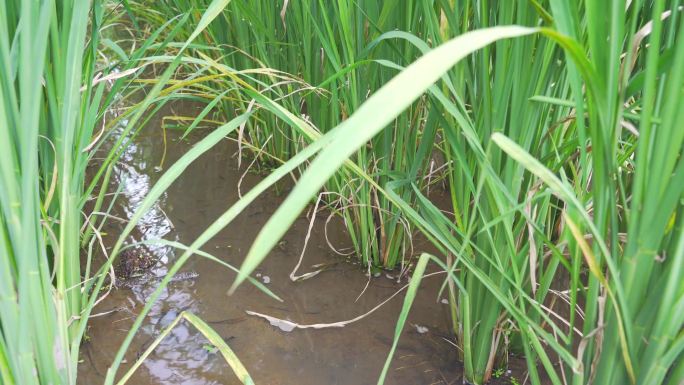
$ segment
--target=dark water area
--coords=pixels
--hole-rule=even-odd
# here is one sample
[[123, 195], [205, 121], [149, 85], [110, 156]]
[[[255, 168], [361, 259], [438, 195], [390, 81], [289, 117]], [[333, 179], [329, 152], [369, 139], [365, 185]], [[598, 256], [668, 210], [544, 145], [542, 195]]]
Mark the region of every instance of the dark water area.
[[[119, 371], [122, 376], [165, 327], [183, 311], [194, 313], [213, 327], [235, 352], [258, 385], [375, 384], [389, 352], [396, 323], [403, 302], [403, 292], [365, 318], [340, 328], [282, 330], [265, 319], [246, 314], [251, 311], [301, 324], [330, 323], [352, 319], [367, 312], [406, 285], [385, 273], [369, 279], [360, 267], [331, 252], [329, 243], [341, 248], [348, 242], [344, 228], [333, 220], [326, 228], [324, 215], [316, 219], [298, 275], [316, 269], [315, 265], [324, 264], [330, 268], [309, 279], [293, 283], [289, 277], [300, 256], [309, 226], [309, 220], [303, 213], [285, 237], [253, 275], [285, 301], [278, 302], [247, 282], [230, 297], [226, 294], [236, 275], [230, 269], [194, 255], [180, 272], [198, 272], [196, 279], [174, 282], [167, 287], [138, 332]], [[236, 144], [227, 138], [192, 164], [143, 218], [129, 242], [161, 238], [189, 244], [214, 220], [239, 198], [238, 184], [243, 194], [260, 180], [259, 176], [237, 168]], [[461, 384], [461, 366], [457, 358], [457, 348], [451, 344], [448, 307], [438, 295], [443, 275], [424, 279], [397, 348], [386, 384]], [[239, 384], [238, 380], [222, 357], [192, 325], [182, 320], [135, 372], [128, 384]], [[155, 118], [128, 149], [117, 165], [112, 186], [120, 189], [113, 215], [128, 219], [164, 171], [206, 133], [199, 132], [182, 141], [178, 132], [167, 130], [165, 145], [160, 120]], [[97, 306], [89, 326], [79, 369], [79, 384], [100, 384], [120, 345], [137, 315], [158, 283], [151, 279], [147, 284], [115, 289]], [[270, 190], [260, 197], [225, 229], [204, 246], [203, 250], [238, 268], [256, 235], [283, 199], [283, 195]], [[167, 246], [145, 246], [150, 255], [160, 260], [150, 272], [161, 278], [180, 253]], [[104, 229], [104, 243], [111, 247], [122, 225], [113, 220]], [[196, 114], [192, 106], [180, 107], [176, 105], [159, 114]]]

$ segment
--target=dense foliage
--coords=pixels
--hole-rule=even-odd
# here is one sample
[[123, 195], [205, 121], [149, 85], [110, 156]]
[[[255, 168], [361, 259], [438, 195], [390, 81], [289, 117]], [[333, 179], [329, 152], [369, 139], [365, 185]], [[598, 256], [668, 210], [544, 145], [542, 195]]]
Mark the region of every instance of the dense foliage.
[[[237, 285], [247, 278], [305, 207], [321, 193], [327, 210], [343, 217], [357, 256], [369, 270], [413, 267], [413, 277], [396, 330], [399, 337], [427, 262], [448, 271], [443, 288], [449, 297], [455, 339], [464, 362], [465, 381], [482, 385], [513, 351], [526, 356], [530, 382], [539, 385], [544, 377], [554, 384], [681, 384], [684, 379], [684, 137], [684, 26], [681, 0], [603, 1], [521, 0], [496, 2], [465, 0], [350, 1], [163, 0], [151, 7], [145, 2], [100, 3], [11, 0], [0, 6], [0, 307], [0, 379], [5, 383], [74, 383], [78, 349], [88, 317], [104, 283], [104, 277], [131, 227], [191, 161], [227, 135], [233, 135], [244, 145], [244, 155], [269, 172], [262, 182], [224, 213], [180, 256], [166, 282], [194, 252], [225, 226], [259, 194], [288, 174], [299, 181], [264, 229], [245, 259]], [[143, 114], [175, 97], [203, 101], [207, 107], [185, 128], [188, 132], [202, 125], [219, 126], [166, 172], [123, 232], [107, 264], [94, 272], [89, 261], [100, 220], [81, 216], [89, 196], [107, 192], [108, 170], [128, 138], [144, 123]], [[142, 76], [144, 66], [163, 63], [165, 71], [151, 80], [152, 90], [130, 110], [126, 131], [89, 186], [83, 183], [102, 114], [130, 81], [126, 76], [112, 78], [110, 90], [94, 80], [96, 71]], [[115, 38], [100, 40], [103, 25], [116, 22], [129, 26], [140, 43], [128, 44]], [[109, 371], [106, 383], [112, 383], [123, 354], [161, 288], [142, 312]], [[431, 256], [411, 247], [414, 236], [426, 237], [439, 252]], [[224, 355], [244, 382], [252, 381], [226, 345]], [[99, 50], [115, 62], [98, 63]], [[447, 191], [447, 200], [435, 200], [436, 190]], [[184, 315], [199, 326], [202, 320]]]

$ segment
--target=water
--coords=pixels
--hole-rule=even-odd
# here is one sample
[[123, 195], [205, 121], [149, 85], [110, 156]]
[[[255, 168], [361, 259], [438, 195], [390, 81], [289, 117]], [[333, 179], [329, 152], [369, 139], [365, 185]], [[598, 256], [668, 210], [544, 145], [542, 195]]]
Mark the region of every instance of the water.
[[[390, 349], [396, 322], [402, 303], [403, 293], [363, 319], [343, 327], [319, 329], [291, 329], [289, 322], [300, 324], [330, 323], [352, 319], [372, 309], [405, 285], [385, 276], [369, 279], [359, 267], [332, 253], [325, 238], [325, 216], [317, 218], [299, 274], [317, 269], [312, 265], [326, 264], [329, 268], [309, 280], [291, 283], [289, 276], [300, 255], [310, 221], [302, 215], [279, 245], [253, 275], [285, 301], [277, 302], [246, 282], [230, 297], [226, 292], [236, 276], [232, 271], [200, 257], [193, 257], [182, 270], [200, 273], [197, 279], [171, 283], [154, 306], [127, 353], [118, 375], [123, 374], [163, 329], [184, 310], [196, 314], [216, 330], [236, 353], [258, 385], [375, 384]], [[224, 140], [190, 166], [143, 219], [130, 241], [163, 238], [188, 244], [238, 198], [238, 183], [242, 177], [241, 190], [243, 194], [261, 178], [237, 169], [235, 142]], [[461, 369], [456, 349], [450, 342], [448, 307], [438, 295], [442, 276], [424, 279], [399, 343], [386, 384], [452, 384], [461, 382]], [[240, 383], [222, 358], [198, 331], [182, 321], [144, 362], [131, 379], [130, 384], [235, 384]], [[154, 288], [153, 284], [114, 290], [93, 312], [107, 314], [92, 318], [82, 350], [82, 362], [79, 368], [79, 384], [100, 384], [129, 328]], [[129, 148], [117, 166], [113, 186], [121, 185], [121, 193], [116, 204], [115, 215], [128, 218], [160, 175], [160, 161], [165, 151], [164, 170], [201, 138], [202, 132], [181, 142], [178, 133], [167, 132], [166, 150], [161, 136], [160, 119], [154, 119]], [[269, 190], [202, 249], [235, 266], [239, 266], [256, 234], [283, 199], [283, 195]], [[153, 246], [148, 251], [160, 260], [151, 272], [161, 277], [178, 255], [171, 247]], [[329, 241], [337, 247], [347, 247], [345, 229], [334, 221], [327, 228]], [[111, 245], [121, 227], [115, 220], [105, 227], [105, 245]], [[194, 106], [177, 106], [164, 114], [197, 114]], [[290, 322], [274, 321], [247, 314], [247, 310]]]

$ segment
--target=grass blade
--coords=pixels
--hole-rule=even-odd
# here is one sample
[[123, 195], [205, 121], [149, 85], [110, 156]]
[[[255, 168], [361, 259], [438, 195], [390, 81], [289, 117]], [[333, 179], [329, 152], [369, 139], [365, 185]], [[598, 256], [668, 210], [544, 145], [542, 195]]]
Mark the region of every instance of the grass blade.
[[368, 99], [353, 116], [325, 135], [332, 137], [331, 142], [312, 163], [284, 202], [260, 232], [241, 267], [241, 273], [231, 288], [232, 292], [253, 271], [277, 243], [317, 191], [335, 172], [345, 160], [387, 125], [457, 62], [472, 52], [500, 39], [522, 36], [535, 33], [536, 29], [514, 26], [496, 27], [470, 32], [456, 38], [431, 51], [409, 66]]

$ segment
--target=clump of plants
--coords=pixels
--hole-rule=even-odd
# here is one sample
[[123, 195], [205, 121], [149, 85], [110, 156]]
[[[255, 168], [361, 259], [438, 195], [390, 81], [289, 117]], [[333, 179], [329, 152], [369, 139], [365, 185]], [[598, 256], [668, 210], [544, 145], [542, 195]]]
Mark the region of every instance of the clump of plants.
[[[681, 384], [684, 374], [684, 139], [682, 99], [684, 88], [684, 27], [681, 1], [522, 1], [494, 2], [462, 0], [362, 2], [350, 1], [207, 1], [165, 0], [156, 7], [128, 0], [120, 10], [147, 38], [142, 46], [127, 52], [112, 40], [101, 41], [99, 32], [113, 9], [108, 2], [32, 2], [16, 0], [0, 5], [0, 198], [0, 378], [5, 383], [74, 383], [79, 348], [89, 316], [103, 288], [107, 271], [137, 220], [192, 161], [228, 135], [237, 139], [270, 174], [223, 213], [189, 246], [158, 240], [184, 251], [139, 316], [108, 372], [106, 384], [113, 384], [125, 350], [164, 286], [193, 254], [212, 259], [199, 249], [265, 190], [290, 175], [297, 184], [260, 233], [244, 261], [233, 289], [246, 280], [302, 211], [324, 192], [327, 208], [343, 218], [356, 253], [365, 266], [390, 268], [407, 263], [416, 230], [438, 250], [417, 255], [387, 362], [378, 377], [382, 384], [428, 263], [447, 272], [442, 289], [450, 303], [454, 336], [464, 363], [464, 382], [483, 385], [504, 366], [510, 349], [524, 354], [530, 383], [577, 384]], [[207, 107], [184, 128], [188, 132], [209, 121], [214, 129], [165, 173], [127, 225], [103, 267], [93, 267], [92, 252], [102, 219], [81, 215], [91, 195], [99, 213], [111, 167], [128, 139], [144, 122], [144, 114], [176, 96], [205, 102]], [[85, 169], [101, 140], [97, 128], [105, 111], [140, 65], [163, 65], [144, 98], [128, 112], [126, 128], [88, 186], [84, 185]], [[195, 315], [183, 314], [175, 322], [188, 321], [206, 333], [245, 384], [252, 380], [234, 355]], [[98, 65], [98, 51], [103, 44], [119, 58], [116, 65]], [[445, 206], [429, 193], [442, 187], [448, 198]], [[79, 256], [86, 250], [85, 271]]]
[[[347, 205], [330, 205], [344, 216], [359, 256], [367, 263], [391, 267], [400, 257], [401, 246], [413, 231], [402, 231], [401, 222], [418, 229], [436, 245], [441, 255], [422, 256], [449, 271], [444, 286], [451, 301], [455, 335], [464, 355], [466, 381], [479, 384], [487, 381], [511, 348], [525, 353], [531, 383], [540, 383], [543, 375], [553, 383], [676, 383], [681, 376], [681, 317], [666, 315], [681, 301], [679, 256], [682, 187], [680, 177], [682, 139], [676, 102], [681, 91], [681, 5], [676, 1], [567, 3], [554, 0], [542, 2], [411, 1], [378, 5], [343, 1], [333, 2], [233, 3], [206, 41], [223, 48], [212, 57], [237, 72], [247, 62], [295, 75], [318, 92], [303, 92], [285, 87], [275, 95], [270, 87], [258, 84], [243, 103], [254, 102], [283, 122], [252, 126], [250, 140], [281, 158], [301, 162], [299, 183], [256, 242], [242, 268], [246, 274], [256, 266], [294, 217], [321, 189], [345, 197]], [[446, 212], [427, 193], [430, 176], [446, 182], [452, 208]], [[196, 3], [166, 2], [168, 15]], [[567, 285], [556, 287], [559, 277], [567, 277]], [[558, 302], [566, 303], [567, 312], [560, 315]], [[505, 29], [511, 23], [532, 29]], [[304, 160], [318, 154], [305, 168]], [[436, 158], [440, 173], [433, 173]], [[422, 272], [419, 262], [413, 277]], [[664, 174], [652, 172], [656, 165]]]

